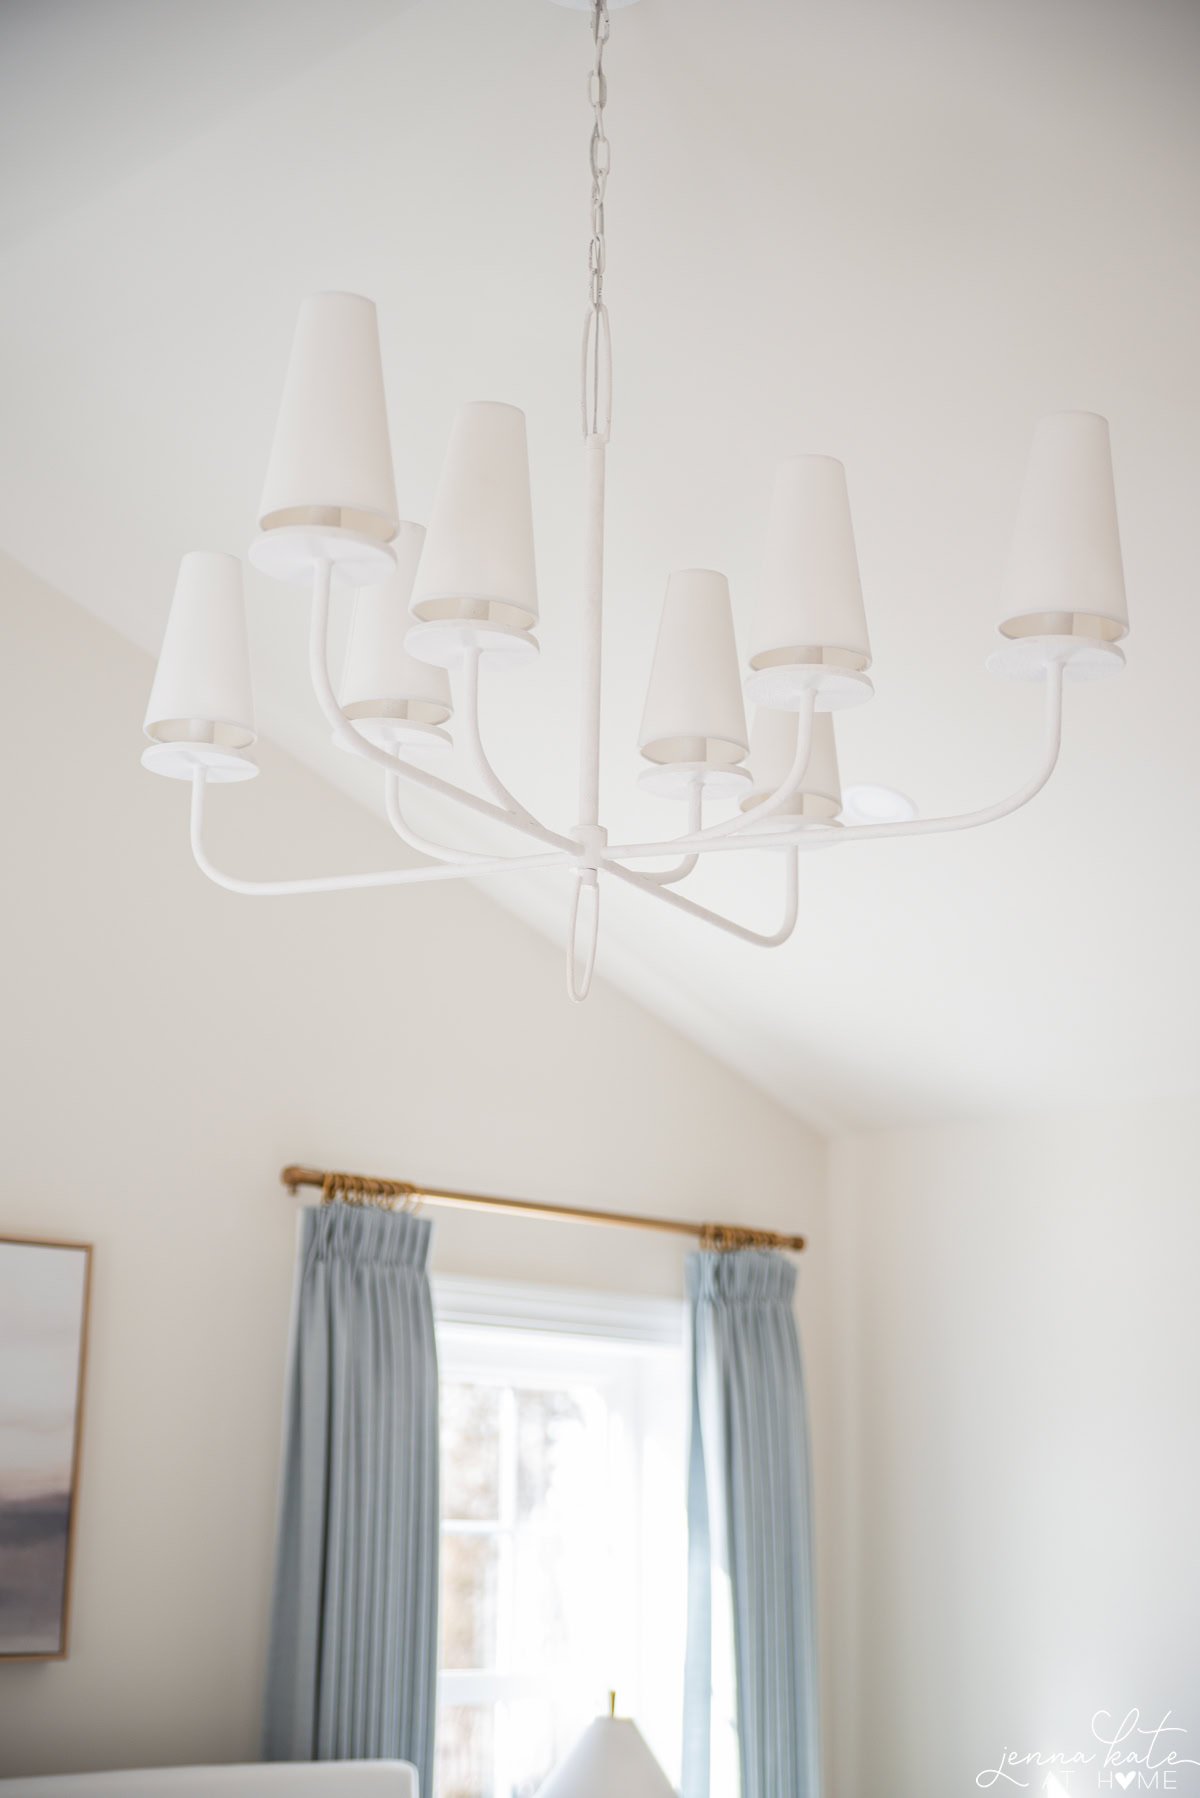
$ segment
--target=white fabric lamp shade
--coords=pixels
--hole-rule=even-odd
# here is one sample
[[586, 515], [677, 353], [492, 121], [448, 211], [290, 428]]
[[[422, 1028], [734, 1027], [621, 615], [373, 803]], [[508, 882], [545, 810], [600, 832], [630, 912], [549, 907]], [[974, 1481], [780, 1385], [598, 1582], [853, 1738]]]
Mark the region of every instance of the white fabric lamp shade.
[[182, 558], [144, 724], [145, 735], [156, 743], [205, 742], [236, 751], [255, 741], [252, 697], [241, 566], [237, 558], [223, 553], [190, 552]]
[[1044, 417], [1036, 427], [1003, 589], [1002, 634], [1010, 638], [1075, 637], [1114, 643], [1128, 634], [1128, 617], [1107, 420], [1088, 412], [1062, 412]]
[[835, 458], [807, 455], [786, 459], [777, 470], [770, 507], [761, 590], [754, 622], [747, 693], [762, 705], [799, 710], [800, 696], [810, 685], [826, 696], [821, 710], [870, 697], [870, 684], [865, 678], [871, 654], [844, 469]]
[[395, 571], [382, 581], [357, 589], [340, 692], [340, 706], [363, 736], [380, 747], [397, 750], [407, 745], [431, 749], [450, 748], [450, 737], [440, 727], [450, 718], [453, 706], [446, 670], [418, 660], [406, 652], [405, 640], [410, 623], [408, 606], [426, 532], [419, 524], [403, 523], [392, 546], [396, 559]]
[[259, 525], [263, 535], [252, 549], [252, 560], [265, 571], [286, 578], [303, 579], [315, 558], [327, 559], [354, 585], [381, 576], [391, 561], [387, 548], [399, 523], [385, 399], [375, 303], [359, 295], [332, 292], [307, 297], [300, 310], [260, 507]]
[[639, 747], [644, 758], [657, 764], [683, 764], [698, 768], [739, 765], [749, 750], [728, 583], [724, 575], [707, 569], [675, 572], [669, 578], [639, 737]]
[[462, 407], [456, 417], [438, 485], [411, 604], [413, 616], [421, 628], [415, 629], [409, 645], [416, 654], [451, 667], [469, 646], [496, 654], [537, 652], [529, 632], [537, 624], [538, 612], [526, 423], [521, 409], [497, 402], [473, 402]]
[[624, 1718], [602, 1717], [591, 1724], [562, 1763], [540, 1788], [536, 1798], [678, 1798], [634, 1722]]
[[[843, 806], [832, 715], [820, 711], [814, 715], [812, 742], [807, 769], [797, 792], [763, 821], [764, 828], [783, 818], [801, 819], [811, 823], [829, 824], [838, 818]], [[750, 741], [750, 770], [753, 780], [753, 791], [742, 800], [742, 810], [752, 811], [782, 786], [794, 763], [798, 741], [799, 721], [798, 713], [761, 707], [755, 712]]]

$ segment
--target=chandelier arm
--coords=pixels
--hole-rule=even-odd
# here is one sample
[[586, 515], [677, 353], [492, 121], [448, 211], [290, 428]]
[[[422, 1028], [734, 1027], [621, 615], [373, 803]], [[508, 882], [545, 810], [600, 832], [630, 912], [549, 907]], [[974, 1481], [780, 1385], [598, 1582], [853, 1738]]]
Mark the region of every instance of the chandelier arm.
[[[682, 859], [672, 868], [657, 872], [646, 872], [645, 877], [660, 886], [675, 885], [693, 872], [699, 861], [699, 851], [694, 851]], [[695, 834], [701, 830], [703, 809], [703, 781], [695, 780], [689, 783], [688, 800], [688, 833]]]
[[328, 673], [327, 644], [331, 568], [327, 561], [316, 561], [314, 565], [313, 595], [309, 651], [310, 677], [319, 705], [339, 740], [358, 755], [389, 772], [473, 810], [575, 856], [578, 846], [570, 839], [548, 829], [532, 820], [519, 819], [499, 806], [466, 791], [371, 744], [356, 730], [337, 702]]
[[494, 802], [511, 814], [511, 821], [519, 820], [526, 825], [536, 825], [537, 821], [515, 798], [495, 773], [482, 743], [479, 708], [479, 684], [481, 653], [478, 648], [467, 649], [464, 660], [464, 697], [465, 745], [472, 768]]
[[1026, 784], [1004, 800], [972, 812], [937, 818], [912, 820], [900, 823], [842, 827], [836, 834], [839, 843], [897, 837], [932, 835], [969, 829], [995, 822], [1021, 809], [1040, 793], [1048, 782], [1058, 763], [1062, 742], [1064, 662], [1056, 659], [1047, 670], [1046, 716], [1045, 721], [1046, 739], [1042, 766]]
[[[759, 851], [803, 848], [807, 852], [819, 848], [833, 847], [850, 833], [842, 828], [806, 824], [802, 828], [797, 820], [796, 827], [787, 832], [782, 826], [778, 831], [764, 832], [760, 835], [727, 837], [718, 841], [699, 844], [696, 851], [698, 856], [720, 853], [753, 853]], [[664, 855], [677, 845], [679, 839], [670, 839], [654, 844], [617, 845], [605, 850], [603, 865], [610, 870], [619, 862]]]
[[[948, 833], [979, 827], [999, 820], [1021, 809], [1042, 791], [1056, 768], [1061, 748], [1064, 664], [1058, 661], [1049, 667], [1046, 709], [1046, 743], [1041, 767], [1027, 783], [1007, 798], [973, 812], [896, 823], [819, 829], [809, 826], [803, 833], [805, 851], [832, 848], [850, 842]], [[797, 832], [779, 832], [751, 838], [698, 843], [700, 854], [722, 851], [784, 848], [797, 846]], [[605, 865], [611, 868], [615, 862], [670, 853], [683, 839], [671, 839], [649, 844], [614, 845], [605, 852]]]
[[389, 772], [384, 778], [385, 798], [388, 821], [395, 834], [411, 848], [438, 861], [466, 866], [496, 859], [479, 853], [434, 843], [423, 836], [410, 826], [401, 809], [398, 776]]
[[604, 863], [604, 871], [680, 910], [746, 942], [757, 947], [774, 948], [786, 943], [795, 930], [798, 914], [799, 883], [798, 878], [799, 851], [792, 847], [786, 858], [784, 919], [779, 929], [770, 934], [760, 933], [738, 923], [682, 895], [663, 889], [645, 876], [612, 862]]
[[283, 880], [248, 880], [226, 874], [211, 862], [203, 842], [206, 781], [204, 771], [197, 769], [192, 780], [190, 831], [193, 856], [201, 872], [217, 885], [238, 895], [256, 897], [292, 896], [427, 883], [435, 881], [467, 878], [513, 870], [518, 871], [567, 866], [573, 858], [565, 850], [518, 858], [503, 858], [466, 865], [446, 864], [354, 874]]
[[[760, 804], [734, 818], [701, 830], [690, 830], [683, 835], [654, 843], [621, 845], [606, 850], [606, 861], [654, 857], [680, 850], [703, 853], [717, 847], [737, 847], [756, 848], [788, 846], [796, 841], [794, 833], [762, 839], [761, 823], [780, 809], [798, 790], [807, 772], [812, 751], [815, 693], [804, 694], [805, 704], [799, 715], [797, 745], [791, 768], [779, 788]], [[750, 835], [746, 835], [751, 825], [757, 826]]]

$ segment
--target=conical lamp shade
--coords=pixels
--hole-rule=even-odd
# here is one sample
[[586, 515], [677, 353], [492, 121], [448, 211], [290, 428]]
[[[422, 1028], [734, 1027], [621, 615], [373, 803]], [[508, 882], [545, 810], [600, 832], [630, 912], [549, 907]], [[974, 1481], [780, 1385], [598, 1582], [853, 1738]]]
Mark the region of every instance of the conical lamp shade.
[[724, 575], [710, 570], [689, 570], [674, 573], [669, 578], [639, 737], [640, 752], [652, 763], [729, 766], [743, 761], [748, 743], [728, 584]]
[[[797, 792], [763, 821], [764, 827], [784, 818], [798, 818], [817, 823], [831, 823], [843, 810], [833, 720], [829, 713], [816, 713], [813, 720], [813, 737], [807, 770]], [[754, 784], [753, 791], [741, 803], [745, 812], [762, 804], [784, 782], [795, 760], [799, 723], [798, 714], [761, 707], [756, 710], [751, 732], [750, 769]]]
[[752, 637], [751, 666], [754, 670], [793, 665], [821, 665], [861, 672], [870, 666], [871, 654], [843, 464], [833, 458], [809, 455], [787, 459], [777, 470], [769, 518], [762, 586]]
[[241, 567], [237, 558], [222, 553], [190, 552], [182, 559], [144, 724], [145, 734], [155, 743], [209, 743], [223, 749], [239, 750], [255, 742], [255, 734]]
[[1046, 416], [1036, 428], [1003, 589], [1004, 621], [999, 628], [1006, 637], [1076, 636], [1114, 643], [1128, 634], [1128, 618], [1107, 421], [1093, 413], [1071, 412]]
[[[450, 738], [438, 728], [452, 715], [449, 679], [444, 669], [417, 660], [407, 653], [404, 642], [410, 625], [409, 601], [425, 535], [422, 526], [404, 522], [392, 547], [396, 557], [396, 571], [384, 581], [360, 588], [356, 594], [340, 694], [341, 707], [363, 735], [380, 747], [395, 748], [407, 743], [450, 746]], [[339, 746], [346, 747], [341, 736], [334, 737]]]
[[360, 295], [323, 292], [305, 299], [300, 311], [260, 507], [259, 527], [266, 533], [285, 527], [333, 528], [386, 544], [396, 534], [398, 518], [375, 305]]
[[455, 420], [434, 503], [412, 601], [413, 617], [423, 623], [448, 622], [465, 628], [489, 626], [525, 632], [537, 623], [538, 609], [525, 415], [515, 406], [476, 401], [461, 408]]
[[626, 1718], [602, 1717], [591, 1724], [562, 1763], [541, 1787], [536, 1798], [678, 1798], [635, 1724]]

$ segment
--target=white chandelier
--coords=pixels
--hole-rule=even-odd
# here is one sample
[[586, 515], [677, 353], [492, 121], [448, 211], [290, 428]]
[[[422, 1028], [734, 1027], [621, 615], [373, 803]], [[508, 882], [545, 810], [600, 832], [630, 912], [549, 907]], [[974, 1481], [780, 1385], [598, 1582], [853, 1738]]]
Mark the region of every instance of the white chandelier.
[[[590, 288], [583, 343], [584, 531], [578, 818], [567, 833], [545, 827], [497, 779], [480, 737], [479, 680], [536, 656], [538, 611], [525, 417], [511, 405], [475, 401], [457, 413], [428, 528], [400, 519], [395, 494], [375, 306], [356, 294], [320, 293], [302, 305], [250, 558], [261, 571], [311, 588], [310, 677], [337, 744], [381, 769], [391, 827], [429, 862], [391, 871], [278, 881], [247, 881], [217, 870], [203, 845], [207, 785], [253, 778], [254, 726], [240, 563], [228, 555], [193, 551], [182, 562], [145, 721], [147, 769], [191, 783], [191, 844], [199, 868], [224, 889], [252, 896], [326, 892], [559, 869], [573, 870], [567, 965], [570, 997], [585, 998], [595, 965], [602, 875], [762, 948], [784, 944], [797, 923], [799, 853], [864, 840], [955, 831], [995, 821], [1029, 802], [1051, 776], [1060, 748], [1063, 680], [1119, 673], [1128, 625], [1107, 423], [1092, 413], [1055, 413], [1037, 425], [1004, 586], [1003, 644], [987, 665], [1002, 676], [1046, 683], [1042, 764], [1023, 788], [996, 804], [954, 817], [844, 824], [831, 713], [871, 698], [871, 656], [843, 465], [827, 456], [797, 455], [779, 465], [772, 500], [746, 680], [740, 679], [728, 585], [720, 572], [689, 569], [670, 574], [641, 727], [642, 787], [686, 806], [686, 828], [657, 841], [611, 844], [599, 813], [599, 770], [605, 471], [611, 412], [611, 350], [604, 286], [609, 143], [605, 131], [608, 0], [584, 0], [593, 27]], [[706, 854], [738, 852], [783, 861], [782, 923], [769, 935], [749, 928], [674, 890]], [[442, 796], [537, 843], [537, 852], [492, 857], [434, 843], [408, 824], [401, 796], [412, 785]], [[333, 577], [357, 593], [340, 693], [330, 679], [326, 639]], [[465, 790], [434, 771], [451, 746], [452, 671], [461, 737], [478, 791]], [[733, 816], [705, 824], [711, 802], [735, 802]], [[742, 692], [758, 709], [749, 735]], [[637, 866], [678, 856], [666, 871]]]

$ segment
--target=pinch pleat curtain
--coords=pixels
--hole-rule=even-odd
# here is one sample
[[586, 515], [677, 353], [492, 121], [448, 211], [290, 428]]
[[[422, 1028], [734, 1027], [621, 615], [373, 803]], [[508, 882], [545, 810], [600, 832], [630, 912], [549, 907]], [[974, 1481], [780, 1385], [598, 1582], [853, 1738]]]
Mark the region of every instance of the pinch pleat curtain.
[[795, 1267], [777, 1253], [743, 1251], [693, 1255], [687, 1269], [693, 1356], [689, 1490], [688, 1642], [685, 1681], [684, 1798], [710, 1798], [715, 1603], [731, 1602], [741, 1798], [819, 1798], [819, 1777], [808, 1423], [801, 1355], [794, 1314]]
[[431, 1296], [427, 1273], [430, 1224], [410, 1215], [336, 1203], [303, 1212], [286, 1413], [279, 1533], [265, 1703], [265, 1760], [402, 1759], [417, 1767], [422, 1798], [431, 1790], [436, 1688], [439, 1515], [438, 1468], [438, 1380]]

